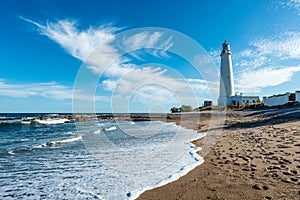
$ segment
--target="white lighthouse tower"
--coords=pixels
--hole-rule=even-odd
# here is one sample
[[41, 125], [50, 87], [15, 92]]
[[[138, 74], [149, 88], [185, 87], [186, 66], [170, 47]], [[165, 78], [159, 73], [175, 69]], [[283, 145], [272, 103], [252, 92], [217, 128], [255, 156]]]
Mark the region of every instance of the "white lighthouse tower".
[[231, 98], [234, 94], [234, 85], [233, 78], [232, 63], [230, 47], [229, 43], [225, 40], [223, 44], [222, 45], [221, 59], [220, 79], [220, 90], [218, 102], [218, 105], [221, 106], [231, 105]]

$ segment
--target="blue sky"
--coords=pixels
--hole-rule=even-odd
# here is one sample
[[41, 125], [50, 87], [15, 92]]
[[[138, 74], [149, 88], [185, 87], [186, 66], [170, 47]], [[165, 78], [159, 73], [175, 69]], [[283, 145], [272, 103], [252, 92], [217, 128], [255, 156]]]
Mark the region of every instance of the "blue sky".
[[[73, 101], [80, 101], [82, 106], [88, 104], [95, 107], [95, 112], [167, 112], [170, 107], [182, 104], [201, 105], [203, 100], [210, 98], [205, 77], [197, 72], [189, 61], [168, 51], [179, 42], [163, 31], [152, 31], [148, 29], [122, 40], [127, 46], [137, 50], [128, 53], [119, 60], [113, 60], [121, 55], [116, 49], [116, 39], [123, 33], [136, 28], [151, 27], [158, 27], [179, 32], [196, 41], [210, 55], [218, 71], [222, 41], [226, 38], [231, 44], [235, 82], [235, 90], [248, 95], [266, 96], [291, 91], [299, 90], [300, 70], [300, 0], [294, 0], [250, 0], [178, 1], [174, 0], [148, 1], [125, 1], [121, 0], [105, 1], [23, 1], [7, 0], [1, 2], [0, 11], [0, 61], [1, 70], [0, 77], [0, 112], [73, 112]], [[78, 72], [81, 68], [88, 77], [99, 81], [87, 89], [82, 88], [73, 96], [73, 88]], [[217, 77], [209, 81], [211, 92], [218, 92]], [[97, 48], [97, 61], [88, 56], [94, 53]], [[144, 50], [143, 47], [159, 48], [159, 51]], [[112, 65], [104, 72], [102, 67], [113, 61]], [[85, 111], [83, 107], [76, 111]], [[204, 59], [198, 62], [205, 63]]]

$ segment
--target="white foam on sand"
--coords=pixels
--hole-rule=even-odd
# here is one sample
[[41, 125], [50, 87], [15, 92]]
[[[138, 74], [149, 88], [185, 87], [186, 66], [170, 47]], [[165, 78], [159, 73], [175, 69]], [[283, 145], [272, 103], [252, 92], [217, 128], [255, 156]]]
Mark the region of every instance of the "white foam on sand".
[[139, 195], [148, 190], [162, 186], [174, 181], [185, 175], [190, 171], [204, 162], [203, 158], [195, 152], [201, 150], [190, 142], [204, 137], [205, 133], [197, 133], [197, 131], [186, 129], [173, 123], [155, 122], [141, 122], [131, 125], [127, 122], [118, 122], [118, 129], [115, 128], [114, 123], [105, 125], [109, 128], [103, 130], [115, 130], [115, 134], [109, 134], [109, 140], [117, 142], [113, 146], [106, 141], [107, 134], [99, 135], [99, 138], [92, 135], [87, 135], [82, 139], [85, 146], [100, 162], [105, 164], [104, 167], [108, 166], [101, 180], [108, 180], [101, 183], [102, 190], [101, 195], [107, 199], [136, 199]]
[[[151, 190], [155, 188], [160, 187], [167, 184], [177, 180], [181, 177], [186, 175], [189, 172], [195, 168], [205, 162], [204, 161], [204, 160], [197, 152], [201, 150], [201, 148], [194, 145], [195, 144], [189, 143], [190, 145], [190, 150], [188, 153], [195, 162], [193, 164], [189, 165], [184, 165], [175, 173], [170, 175], [165, 179], [152, 186], [147, 187], [140, 190], [132, 191], [127, 193], [128, 200], [132, 200], [136, 199], [143, 193], [148, 190]], [[201, 136], [200, 134], [198, 138], [194, 138], [194, 140], [197, 140], [202, 138], [207, 134], [203, 133]]]

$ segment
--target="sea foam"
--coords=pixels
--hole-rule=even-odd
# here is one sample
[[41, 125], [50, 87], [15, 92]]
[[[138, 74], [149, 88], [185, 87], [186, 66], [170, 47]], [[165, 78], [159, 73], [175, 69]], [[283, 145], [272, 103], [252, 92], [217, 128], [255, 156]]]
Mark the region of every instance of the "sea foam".
[[[60, 124], [56, 126], [49, 124], [42, 125], [35, 123], [28, 126], [22, 126], [16, 125], [14, 131], [9, 134], [3, 133], [3, 138], [10, 137], [11, 144], [6, 144], [8, 140], [2, 141], [7, 147], [2, 155], [8, 157], [2, 158], [0, 179], [4, 186], [0, 188], [0, 196], [14, 194], [17, 199], [27, 198], [24, 194], [34, 193], [33, 199], [38, 199], [40, 194], [49, 199], [120, 199], [135, 199], [143, 192], [166, 184], [178, 179], [203, 162], [202, 158], [196, 153], [200, 149], [190, 142], [205, 136], [205, 134], [183, 128], [174, 124], [159, 122], [140, 122], [132, 123], [118, 121], [97, 122], [84, 122], [76, 124], [78, 130], [72, 125]], [[11, 162], [5, 160], [11, 160], [19, 168], [11, 168]], [[30, 181], [30, 187], [18, 187], [18, 185], [29, 185]], [[77, 137], [69, 133], [77, 133]], [[21, 141], [16, 144], [15, 139]], [[4, 126], [9, 130], [13, 128]]]
[[[179, 170], [176, 173], [172, 174], [171, 174], [166, 178], [151, 186], [146, 187], [140, 190], [138, 190], [132, 191], [127, 193], [128, 200], [133, 200], [137, 198], [143, 193], [148, 190], [154, 189], [155, 188], [160, 187], [167, 184], [177, 180], [181, 177], [185, 175], [192, 170], [203, 163], [205, 161], [204, 160], [197, 152], [201, 150], [201, 148], [194, 145], [195, 144], [189, 143], [190, 145], [190, 150], [188, 153], [191, 157], [191, 158], [195, 160], [194, 164], [186, 165], [181, 166]], [[203, 135], [199, 135], [199, 137], [193, 139], [200, 139], [206, 135], [204, 133]]]
[[61, 124], [69, 122], [71, 120], [65, 119], [58, 119], [54, 118], [51, 118], [42, 120], [38, 119], [33, 120], [38, 123], [47, 125], [56, 124]]

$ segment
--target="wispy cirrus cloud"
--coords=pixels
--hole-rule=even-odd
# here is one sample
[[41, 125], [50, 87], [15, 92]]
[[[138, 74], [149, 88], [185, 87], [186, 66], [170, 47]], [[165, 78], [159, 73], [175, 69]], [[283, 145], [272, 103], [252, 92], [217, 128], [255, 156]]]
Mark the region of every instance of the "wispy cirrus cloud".
[[[108, 88], [112, 86], [114, 94], [114, 99], [118, 99], [118, 101], [123, 101], [124, 99], [138, 101], [143, 104], [152, 104], [156, 102], [158, 104], [170, 103], [174, 103], [178, 100], [183, 100], [183, 97], [191, 95], [193, 91], [191, 87], [187, 82], [187, 81], [177, 76], [173, 76], [171, 77], [166, 75], [167, 70], [158, 67], [154, 68], [149, 66], [148, 67], [136, 68], [126, 75], [115, 81], [103, 81], [102, 84]], [[184, 98], [184, 102], [188, 99]]]
[[290, 10], [296, 12], [299, 16], [300, 14], [300, 0], [282, 0], [278, 2], [279, 5], [289, 9]]
[[[127, 37], [122, 38], [116, 42], [116, 35], [120, 28], [109, 26], [91, 27], [85, 30], [80, 30], [77, 25], [76, 21], [63, 20], [53, 23], [42, 24], [28, 19], [22, 18], [26, 21], [36, 26], [39, 32], [57, 43], [71, 55], [83, 61], [86, 65], [93, 73], [101, 75], [103, 74], [105, 78], [101, 83], [100, 87], [107, 91], [111, 91], [120, 95], [126, 95], [131, 94], [134, 90], [138, 99], [145, 99], [150, 92], [153, 97], [152, 102], [156, 99], [161, 103], [163, 100], [170, 103], [169, 93], [166, 89], [176, 93], [185, 92], [190, 86], [186, 81], [181, 78], [177, 78], [167, 75], [166, 70], [154, 66], [140, 67], [133, 63], [129, 58], [122, 54], [127, 51], [134, 56], [139, 59], [139, 55], [134, 54], [134, 50], [151, 48], [158, 49], [149, 52], [155, 56], [168, 56], [164, 53], [173, 45], [172, 37], [164, 37], [163, 32], [138, 32]], [[122, 46], [121, 53], [114, 42]], [[154, 83], [161, 87], [148, 86]], [[139, 88], [142, 86], [148, 88], [147, 93], [146, 90]]]
[[74, 57], [82, 61], [86, 60], [89, 55], [98, 47], [103, 50], [103, 57], [110, 57], [109, 54], [116, 55], [115, 49], [111, 48], [112, 47], [108, 44], [115, 39], [115, 33], [122, 28], [113, 27], [109, 25], [105, 25], [98, 27], [90, 27], [84, 31], [80, 31], [77, 27], [78, 25], [76, 21], [72, 20], [60, 20], [55, 23], [49, 22], [44, 25], [29, 19], [23, 17], [19, 17], [22, 19], [36, 26], [41, 35], [45, 35], [50, 39], [61, 45], [61, 47]]
[[300, 57], [300, 32], [283, 32], [285, 33], [268, 38], [264, 38], [251, 42], [251, 45], [254, 47], [256, 52], [260, 55], [276, 57], [278, 59], [284, 60], [287, 59], [296, 59]]
[[[125, 49], [131, 51], [135, 49], [139, 49], [141, 48], [146, 49], [147, 52], [157, 57], [167, 57], [166, 51], [171, 47], [173, 46], [173, 45], [172, 41], [171, 43], [172, 37], [170, 37], [165, 40], [161, 40], [163, 33], [159, 32], [150, 33], [146, 32], [142, 32], [133, 35], [129, 37], [123, 38], [122, 42]], [[131, 55], [138, 59], [144, 60], [135, 52], [131, 52]], [[156, 48], [154, 49], [150, 49], [154, 47]]]
[[162, 37], [163, 33], [159, 32], [150, 33], [146, 32], [140, 32], [142, 33], [138, 33], [130, 37], [126, 38], [123, 39], [123, 43], [126, 48], [127, 46], [127, 49], [133, 49], [146, 48], [150, 48], [155, 47], [160, 48], [164, 50], [168, 50], [173, 44], [171, 41], [171, 38], [168, 38], [168, 40], [165, 40], [161, 41], [160, 38]]
[[217, 49], [210, 49], [212, 50], [208, 51], [209, 56], [210, 56], [216, 65], [216, 66], [220, 66], [220, 54], [221, 50]]
[[[100, 86], [107, 91], [112, 91], [117, 90], [125, 95], [134, 90], [141, 85], [145, 85], [150, 82], [147, 80], [150, 78], [163, 85], [167, 85], [175, 92], [180, 92], [185, 90], [187, 86], [192, 87], [195, 92], [207, 89], [207, 83], [203, 80], [184, 80], [168, 76], [165, 70], [155, 67], [140, 67], [132, 63], [130, 59], [123, 56], [113, 44], [116, 38], [116, 34], [121, 28], [110, 26], [91, 27], [85, 30], [80, 30], [76, 21], [62, 20], [55, 23], [48, 23], [44, 25], [28, 19], [22, 18], [35, 25], [41, 34], [46, 36], [57, 43], [71, 55], [83, 61], [92, 72], [100, 75], [104, 73], [106, 78], [102, 82]], [[285, 64], [293, 60], [298, 60], [300, 56], [300, 32], [285, 32], [281, 34], [271, 37], [255, 39], [249, 43], [249, 47], [243, 51], [234, 53], [233, 57], [235, 65], [235, 83], [238, 90], [242, 92], [259, 92], [266, 87], [279, 85], [290, 80], [294, 73], [298, 72], [298, 66], [294, 64]], [[166, 51], [173, 45], [172, 38], [166, 38], [162, 39], [163, 33], [159, 32], [150, 33], [146, 32], [134, 34], [121, 40], [123, 51], [155, 47]], [[146, 94], [144, 90], [140, 89], [141, 95], [139, 99], [147, 96], [151, 92], [152, 96], [167, 95], [160, 86], [155, 90], [152, 85]], [[218, 66], [220, 63], [219, 50], [212, 50], [208, 52]], [[134, 58], [141, 59], [139, 55], [134, 52], [129, 52]], [[159, 57], [158, 51], [153, 51], [152, 54]], [[215, 84], [216, 92], [218, 89], [218, 84]], [[160, 100], [165, 99], [169, 99], [164, 96]]]
[[249, 44], [250, 47], [240, 52], [237, 52], [234, 56], [236, 64], [237, 69], [245, 70], [246, 69], [255, 69], [260, 67], [278, 63], [278, 62], [283, 61], [295, 59], [300, 59], [300, 32], [286, 32], [272, 37], [265, 38], [261, 38], [253, 40]]
[[249, 43], [249, 47], [242, 51], [234, 53], [233, 58], [234, 58], [235, 68], [234, 67], [236, 89], [241, 92], [261, 92], [262, 89], [267, 87], [280, 85], [291, 80], [291, 78], [295, 73], [299, 72], [299, 67], [297, 64], [300, 60], [300, 32], [284, 32], [284, 33], [271, 37], [255, 39]]
[[[10, 83], [4, 80], [5, 79], [0, 79], [0, 96], [3, 96], [19, 98], [25, 98], [33, 96], [38, 96], [48, 98], [48, 99], [65, 100], [69, 99], [69, 100], [73, 99], [73, 88], [53, 82], [28, 83], [17, 83], [19, 84], [14, 83]], [[102, 96], [91, 96], [84, 94], [84, 91], [81, 92], [77, 94], [75, 98], [82, 100], [97, 101], [105, 101], [110, 100], [106, 97]]]
[[[239, 52], [232, 50], [233, 54], [232, 56], [234, 67], [235, 89], [240, 92], [258, 93], [262, 91], [264, 88], [272, 86], [278, 86], [291, 80], [295, 73], [299, 72], [300, 52], [300, 32], [294, 31], [288, 31], [274, 36], [257, 38], [249, 42], [249, 46], [245, 49]], [[212, 58], [219, 67], [220, 65], [220, 50], [216, 50], [212, 49], [209, 53]]]
[[187, 83], [192, 87], [194, 91], [198, 93], [201, 92], [209, 90], [212, 93], [218, 93], [219, 91], [219, 82], [214, 82], [201, 79], [186, 79]]
[[[78, 25], [76, 21], [64, 20], [60, 20], [55, 23], [49, 22], [44, 25], [39, 23], [32, 20], [21, 17], [24, 20], [36, 26], [40, 34], [46, 36], [58, 44], [68, 53], [74, 57], [86, 63], [88, 68], [90, 68], [94, 73], [99, 74], [104, 73], [107, 66], [110, 65], [107, 74], [114, 76], [118, 76], [129, 71], [128, 66], [129, 65], [123, 64], [124, 62], [129, 61], [126, 59], [121, 59], [119, 54], [115, 48], [111, 44], [115, 39], [115, 33], [121, 29], [121, 28], [110, 26], [112, 25], [105, 25], [97, 27], [90, 27], [85, 30], [79, 30]], [[89, 54], [93, 53], [93, 55]]]
[[[122, 55], [123, 52], [119, 52], [115, 45], [113, 43], [116, 39], [116, 34], [123, 28], [115, 27], [110, 24], [97, 27], [92, 27], [92, 26], [85, 30], [79, 30], [77, 21], [71, 20], [60, 20], [56, 22], [49, 22], [44, 25], [29, 19], [22, 17], [20, 18], [36, 26], [41, 34], [46, 36], [58, 44], [67, 52], [74, 57], [82, 61], [95, 73], [100, 75], [104, 73], [108, 76], [121, 76], [137, 66], [129, 64], [130, 60]], [[161, 40], [163, 33], [159, 32], [150, 33], [146, 32], [136, 33], [130, 37], [122, 39], [122, 47], [125, 47], [125, 51], [135, 49], [156, 47], [165, 51], [167, 51], [172, 46], [171, 37], [166, 40]], [[164, 52], [162, 51], [152, 51], [153, 55], [158, 56], [158, 52]]]
[[295, 67], [284, 66], [276, 67], [277, 68], [268, 67], [258, 70], [252, 71], [248, 73], [242, 73], [238, 78], [236, 82], [236, 89], [241, 92], [243, 91], [252, 92], [260, 92], [262, 88], [279, 85], [291, 80], [292, 77], [294, 73], [299, 72], [300, 72], [300, 65]]
[[72, 88], [67, 87], [56, 83], [57, 82], [32, 83], [28, 84], [17, 84], [7, 83], [4, 79], [0, 80], [0, 95], [2, 96], [17, 97], [21, 97], [25, 98], [31, 96], [40, 96], [48, 98], [57, 99], [61, 100], [64, 99], [71, 99], [72, 97]]

